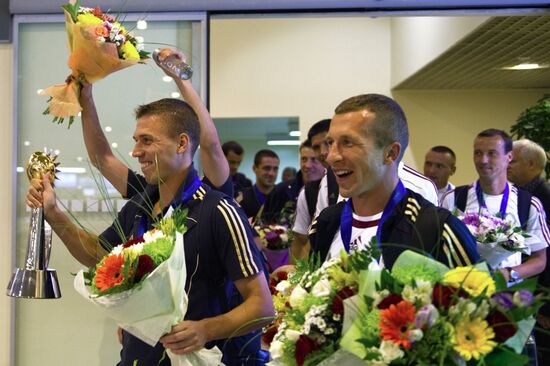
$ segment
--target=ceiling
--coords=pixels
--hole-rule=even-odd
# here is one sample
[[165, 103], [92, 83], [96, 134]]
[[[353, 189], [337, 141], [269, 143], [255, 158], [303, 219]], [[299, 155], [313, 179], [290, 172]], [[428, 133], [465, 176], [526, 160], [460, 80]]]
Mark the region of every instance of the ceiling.
[[513, 71], [500, 68], [514, 65], [524, 61], [532, 63], [546, 64], [550, 65], [550, 16], [505, 16], [491, 18], [426, 66], [398, 85], [395, 89], [467, 89], [550, 88], [550, 68], [534, 70]]

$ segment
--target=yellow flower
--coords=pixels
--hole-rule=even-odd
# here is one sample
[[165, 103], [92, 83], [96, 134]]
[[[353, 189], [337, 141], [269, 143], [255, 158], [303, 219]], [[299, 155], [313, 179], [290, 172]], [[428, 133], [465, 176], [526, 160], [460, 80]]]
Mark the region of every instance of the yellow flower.
[[497, 344], [493, 339], [495, 335], [493, 330], [486, 321], [481, 318], [468, 319], [467, 317], [462, 319], [455, 325], [454, 330], [451, 335], [451, 340], [454, 350], [458, 352], [467, 362], [472, 358], [479, 360], [482, 355], [485, 355], [491, 352]]
[[90, 13], [85, 13], [87, 14], [79, 14], [77, 17], [77, 22], [86, 27], [89, 26], [96, 26], [104, 23], [104, 21]]
[[139, 61], [140, 59], [139, 53], [132, 43], [128, 41], [122, 45], [120, 49], [120, 53], [123, 59], [128, 60], [132, 60]]
[[118, 22], [115, 22], [114, 25], [119, 27], [120, 31], [121, 34], [125, 35], [127, 32], [125, 28]]
[[473, 267], [458, 267], [445, 273], [444, 278], [444, 282], [452, 287], [465, 289], [464, 290], [472, 296], [479, 296], [485, 289], [486, 291], [485, 296], [490, 297], [495, 291], [495, 283], [488, 273], [479, 270]]

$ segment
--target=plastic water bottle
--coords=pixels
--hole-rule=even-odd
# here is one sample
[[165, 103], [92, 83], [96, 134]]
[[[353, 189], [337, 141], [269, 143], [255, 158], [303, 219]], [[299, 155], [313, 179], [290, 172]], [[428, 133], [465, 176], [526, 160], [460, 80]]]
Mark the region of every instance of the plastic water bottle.
[[191, 78], [193, 74], [193, 69], [186, 63], [175, 56], [174, 55], [167, 57], [162, 61], [159, 60], [160, 49], [155, 49], [152, 56], [154, 60], [158, 65], [163, 67], [169, 70], [183, 80], [187, 80]]

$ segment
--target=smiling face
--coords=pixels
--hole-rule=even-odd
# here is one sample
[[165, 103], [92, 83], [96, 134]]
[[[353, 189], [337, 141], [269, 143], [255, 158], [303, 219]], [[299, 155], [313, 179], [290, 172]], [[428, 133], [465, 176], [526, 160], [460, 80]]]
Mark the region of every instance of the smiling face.
[[303, 175], [303, 179], [305, 183], [312, 181], [319, 180], [323, 177], [325, 168], [323, 166], [317, 158], [312, 148], [305, 146], [300, 149], [300, 168]]
[[278, 174], [279, 164], [279, 159], [272, 157], [265, 156], [261, 158], [259, 165], [253, 165], [253, 170], [256, 176], [256, 185], [262, 189], [268, 190], [273, 187]]
[[478, 174], [481, 180], [489, 182], [498, 179], [506, 179], [507, 175], [507, 168], [512, 158], [512, 152], [505, 153], [505, 141], [499, 136], [493, 136], [489, 137], [477, 137], [474, 141], [474, 163]]
[[375, 114], [367, 110], [362, 110], [353, 112], [338, 114], [333, 117], [327, 139], [329, 149], [327, 161], [336, 176], [340, 194], [345, 198], [359, 196], [376, 188], [382, 181], [385, 169], [384, 160], [384, 149], [376, 146], [374, 136], [368, 134], [368, 127], [374, 122]]
[[165, 124], [161, 122], [160, 117], [153, 115], [147, 115], [137, 119], [136, 128], [133, 137], [135, 145], [131, 155], [136, 158], [140, 164], [141, 170], [148, 184], [155, 184], [168, 181], [186, 168], [184, 153], [189, 149], [189, 140], [187, 134], [182, 134], [177, 138], [169, 135]]

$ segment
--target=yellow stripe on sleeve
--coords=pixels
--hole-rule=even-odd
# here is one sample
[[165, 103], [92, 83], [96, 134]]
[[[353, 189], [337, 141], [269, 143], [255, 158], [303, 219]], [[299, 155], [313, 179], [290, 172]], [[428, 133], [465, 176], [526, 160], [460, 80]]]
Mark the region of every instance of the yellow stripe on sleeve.
[[230, 229], [238, 259], [244, 275], [249, 276], [258, 273], [259, 269], [253, 259], [245, 229], [243, 224], [235, 208], [228, 204], [226, 200], [221, 200], [218, 207], [224, 214], [227, 224]]

